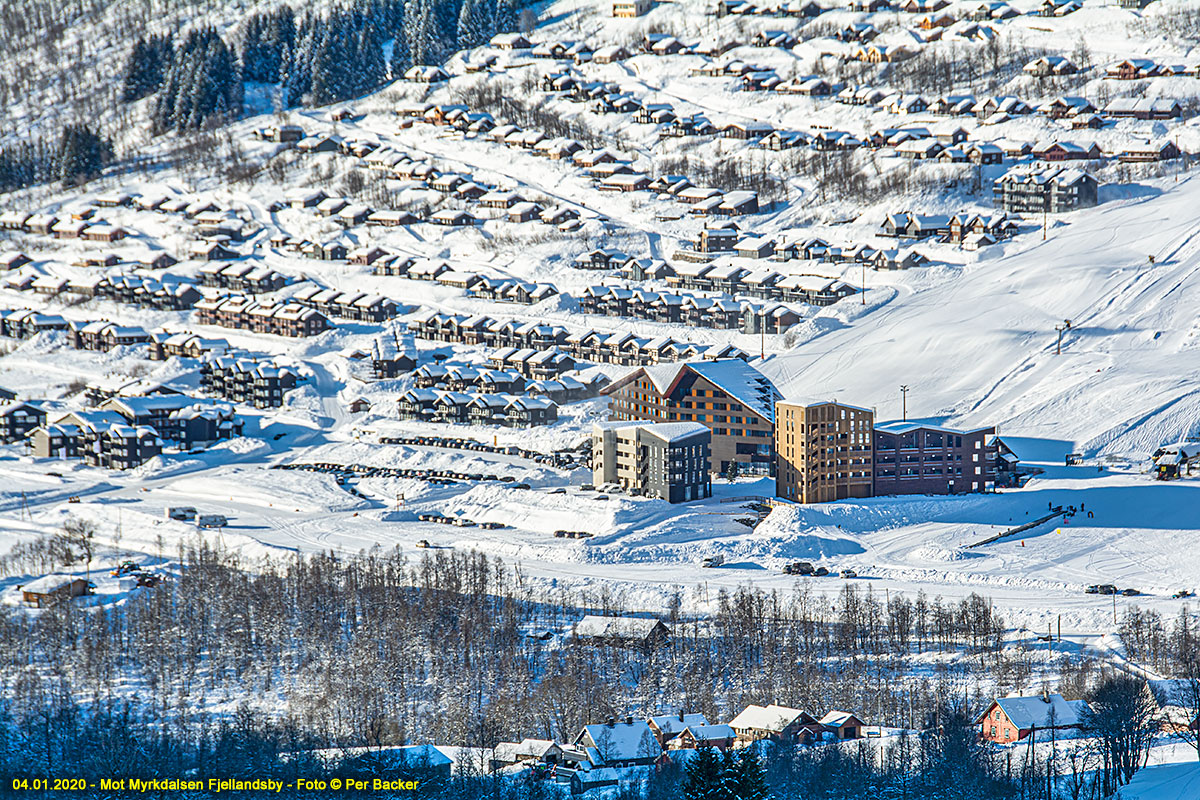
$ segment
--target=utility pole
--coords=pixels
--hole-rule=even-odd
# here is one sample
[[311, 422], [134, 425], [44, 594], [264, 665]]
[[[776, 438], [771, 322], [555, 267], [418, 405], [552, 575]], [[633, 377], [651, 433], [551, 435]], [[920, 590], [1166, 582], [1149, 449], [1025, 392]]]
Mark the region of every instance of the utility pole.
[[906, 397], [909, 390], [908, 385], [901, 385], [900, 389], [902, 396], [902, 420], [907, 420]]
[[1061, 355], [1061, 346], [1063, 333], [1069, 329], [1069, 325], [1056, 325], [1055, 329], [1058, 333], [1058, 339], [1056, 347], [1056, 355]]

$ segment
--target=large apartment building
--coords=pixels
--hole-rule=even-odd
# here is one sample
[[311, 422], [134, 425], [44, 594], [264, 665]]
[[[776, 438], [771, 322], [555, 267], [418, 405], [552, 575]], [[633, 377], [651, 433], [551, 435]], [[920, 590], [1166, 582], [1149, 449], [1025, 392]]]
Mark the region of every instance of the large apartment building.
[[1098, 203], [1098, 183], [1093, 177], [1078, 169], [1050, 167], [1045, 169], [1016, 169], [1010, 171], [994, 182], [993, 195], [995, 207], [1009, 213], [1024, 214], [1059, 213], [1094, 206]]
[[781, 397], [773, 384], [755, 369], [739, 359], [716, 360], [647, 366], [634, 370], [605, 389], [603, 393], [610, 397], [610, 419], [618, 421], [697, 422], [711, 429], [711, 470], [726, 475], [736, 463], [738, 473], [770, 474], [774, 464], [775, 403]]
[[776, 404], [775, 450], [777, 455], [776, 495], [798, 503], [828, 502], [848, 498], [862, 498], [873, 496], [873, 411], [832, 401], [811, 402], [781, 401]]
[[710, 455], [711, 430], [697, 422], [643, 423], [608, 421], [593, 425], [592, 463], [595, 484], [615, 483], [636, 494], [663, 499], [673, 503], [686, 502], [711, 496]]
[[956, 494], [985, 491], [994, 484], [995, 447], [988, 447], [995, 434], [995, 428], [984, 428], [967, 431], [927, 425], [910, 421], [893, 421], [876, 424], [874, 430], [874, 495], [914, 494]]

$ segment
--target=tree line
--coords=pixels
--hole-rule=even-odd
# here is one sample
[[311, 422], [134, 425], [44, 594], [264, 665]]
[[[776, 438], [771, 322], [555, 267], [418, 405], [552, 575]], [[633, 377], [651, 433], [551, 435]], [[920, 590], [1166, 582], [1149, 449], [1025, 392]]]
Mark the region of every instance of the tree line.
[[226, 41], [211, 27], [193, 29], [177, 47], [169, 35], [141, 37], [133, 44], [122, 75], [122, 99], [128, 103], [155, 94], [152, 117], [156, 131], [198, 129], [236, 118], [241, 111], [246, 81], [279, 85], [284, 106], [325, 105], [369, 93], [390, 79], [400, 78], [413, 64], [440, 64], [458, 49], [479, 46], [499, 32], [516, 30], [517, 18], [516, 0], [359, 0], [347, 6], [299, 14], [289, 6], [250, 15], [241, 30], [240, 42]]
[[[216, 764], [214, 749], [241, 759], [238, 748], [216, 744], [236, 725], [266, 753], [324, 748], [374, 748], [420, 742], [487, 748], [528, 737], [571, 741], [583, 725], [628, 715], [646, 716], [676, 709], [703, 713], [714, 722], [732, 717], [750, 703], [774, 703], [816, 711], [852, 709], [871, 724], [920, 730], [893, 758], [911, 770], [865, 760], [858, 769], [882, 786], [917, 785], [911, 776], [969, 770], [981, 787], [1008, 786], [1024, 798], [1051, 798], [1064, 781], [1079, 780], [1079, 799], [1128, 780], [1157, 734], [1158, 705], [1143, 681], [1101, 672], [1084, 660], [1064, 654], [1055, 666], [1064, 692], [1087, 693], [1096, 713], [1087, 722], [1097, 739], [1090, 748], [1058, 747], [1049, 759], [1010, 750], [976, 770], [977, 750], [958, 750], [952, 759], [920, 761], [921, 748], [965, 747], [977, 731], [969, 716], [994, 695], [1037, 688], [1033, 664], [1016, 662], [1001, 638], [1006, 625], [977, 594], [960, 601], [879, 595], [847, 584], [833, 597], [802, 583], [789, 592], [744, 588], [716, 593], [707, 616], [684, 613], [685, 604], [704, 601], [703, 589], [675, 593], [656, 613], [673, 631], [663, 648], [576, 645], [565, 632], [584, 614], [636, 613], [623, 594], [607, 585], [594, 592], [532, 584], [518, 570], [476, 552], [437, 551], [412, 562], [401, 551], [376, 549], [357, 556], [301, 555], [253, 563], [199, 538], [170, 553], [179, 567], [172, 580], [118, 604], [88, 608], [67, 602], [36, 613], [0, 606], [0, 735], [20, 738], [21, 748], [0, 747], [10, 757], [61, 763], [71, 737], [110, 736], [87, 728], [108, 713], [132, 720], [123, 729], [153, 737], [170, 730], [178, 742], [137, 744], [139, 754], [169, 745]], [[12, 575], [93, 563], [97, 556], [81, 526], [74, 524], [7, 554], [0, 569]], [[771, 791], [806, 794], [811, 781], [840, 781], [845, 765], [828, 768], [842, 748], [799, 748], [785, 757], [764, 753], [763, 768]], [[209, 708], [241, 702], [272, 712], [210, 715]], [[705, 780], [727, 783], [741, 764], [729, 763]]]
[[11, 191], [58, 179], [68, 185], [82, 183], [96, 176], [113, 157], [112, 143], [85, 124], [64, 125], [56, 145], [50, 144], [41, 139], [11, 143], [0, 147], [0, 192]]

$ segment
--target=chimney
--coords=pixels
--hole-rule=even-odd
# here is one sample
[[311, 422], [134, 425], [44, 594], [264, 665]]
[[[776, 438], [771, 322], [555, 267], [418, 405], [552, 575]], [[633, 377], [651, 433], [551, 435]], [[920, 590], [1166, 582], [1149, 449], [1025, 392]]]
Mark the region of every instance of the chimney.
[[679, 721], [682, 722], [684, 721], [685, 715], [684, 711], [681, 709], [679, 713]]
[[625, 720], [625, 724], [630, 725], [634, 724], [633, 723], [633, 717], [631, 716], [627, 716]]
[[1051, 700], [1047, 689], [1043, 688], [1042, 693], [1042, 701], [1048, 704], [1052, 701]]
[[615, 719], [613, 717], [609, 717], [607, 720], [607, 727], [611, 728], [614, 727], [615, 723]]

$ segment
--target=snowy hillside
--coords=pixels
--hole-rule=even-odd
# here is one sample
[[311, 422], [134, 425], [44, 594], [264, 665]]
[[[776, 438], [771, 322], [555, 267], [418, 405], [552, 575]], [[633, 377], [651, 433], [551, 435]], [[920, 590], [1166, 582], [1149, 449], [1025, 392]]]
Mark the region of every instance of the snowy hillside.
[[[629, 47], [630, 56], [611, 63], [535, 58], [529, 49], [476, 48], [448, 59], [449, 81], [425, 85], [402, 80], [338, 106], [272, 112], [273, 86], [247, 86], [247, 114], [212, 137], [147, 133], [153, 97], [95, 110], [117, 147], [118, 163], [80, 190], [41, 185], [0, 197], [1, 210], [67, 216], [114, 192], [210, 202], [249, 232], [233, 247], [240, 263], [277, 270], [289, 283], [269, 296], [284, 301], [304, 288], [373, 292], [400, 304], [400, 317], [384, 324], [340, 320], [319, 336], [295, 339], [197, 323], [195, 312], [144, 308], [72, 292], [105, 274], [131, 274], [167, 282], [202, 282], [204, 263], [191, 257], [198, 225], [180, 214], [127, 206], [99, 208], [95, 219], [129, 230], [127, 239], [106, 245], [12, 229], [0, 233], [0, 250], [24, 253], [31, 262], [10, 271], [0, 293], [4, 307], [215, 338], [303, 376], [278, 409], [241, 408], [247, 437], [197, 452], [171, 452], [124, 474], [32, 457], [18, 441], [4, 449], [6, 545], [58, 528], [68, 514], [93, 518], [107, 537], [130, 526], [182, 538], [190, 527], [161, 520], [168, 505], [190, 504], [228, 515], [237, 546], [357, 551], [377, 544], [468, 546], [521, 562], [537, 579], [596, 584], [620, 578], [639, 603], [652, 608], [677, 585], [792, 584], [778, 569], [796, 557], [852, 566], [882, 589], [992, 595], [1033, 628], [1063, 610], [1082, 634], [1105, 626], [1112, 609], [1080, 591], [1096, 581], [1136, 586], [1167, 608], [1200, 568], [1189, 552], [1196, 482], [1156, 485], [1143, 470], [1156, 446], [1200, 434], [1200, 329], [1194, 299], [1200, 292], [1199, 186], [1189, 159], [1127, 164], [1116, 156], [1139, 142], [1168, 140], [1186, 152], [1200, 150], [1194, 114], [1200, 83], [1184, 71], [1128, 82], [1104, 77], [1113, 62], [1134, 57], [1186, 68], [1194, 62], [1185, 4], [1163, 0], [1137, 12], [1090, 0], [1067, 17], [1040, 17], [1028, 2], [981, 40], [964, 33], [973, 3], [949, 7], [961, 22], [932, 37], [909, 13], [829, 10], [814, 20], [748, 14], [719, 16], [702, 0], [658, 4], [643, 19], [612, 19], [605, 4], [561, 1], [536, 7], [532, 41]], [[747, 499], [774, 495], [769, 480], [720, 484], [712, 501], [685, 507], [617, 495], [600, 502], [577, 488], [590, 474], [515, 457], [378, 442], [399, 434], [459, 436], [546, 452], [576, 446], [607, 413], [603, 397], [562, 404], [556, 424], [521, 431], [397, 420], [396, 399], [416, 385], [412, 376], [374, 382], [354, 354], [434, 313], [473, 315], [742, 349], [786, 396], [831, 398], [875, 409], [878, 419], [900, 417], [900, 385], [908, 386], [908, 417], [954, 426], [996, 426], [1006, 438], [1029, 440], [1024, 462], [1045, 471], [1022, 489], [975, 498], [885, 498], [775, 511], [752, 533], [743, 523]], [[723, 254], [713, 263], [844, 282], [851, 294], [830, 305], [791, 304], [800, 321], [786, 332], [766, 334], [581, 312], [581, 297], [597, 284], [674, 292], [664, 281], [575, 268], [575, 259], [599, 247], [677, 264], [706, 222], [666, 192], [608, 192], [583, 167], [487, 136], [405, 116], [413, 105], [460, 104], [470, 113], [578, 137], [590, 147], [609, 147], [647, 177], [683, 175], [730, 192], [753, 180], [762, 209], [735, 220], [742, 232], [778, 241], [815, 236], [834, 246], [917, 252], [929, 261], [906, 271], [873, 270], [856, 261], [749, 259]], [[990, 165], [907, 161], [894, 146], [863, 147], [834, 161], [814, 146], [776, 152], [733, 137], [666, 137], [666, 128], [543, 89], [542, 77], [560, 73], [613, 85], [621, 96], [724, 124], [754, 122], [807, 137], [842, 129], [865, 141], [878, 130], [962, 128], [969, 142], [1093, 141], [1104, 154], [1085, 165], [1102, 182], [1098, 207], [1017, 220], [1017, 235], [976, 251], [931, 239], [914, 242], [881, 236], [881, 224], [891, 212], [993, 214], [990, 182], [1029, 155]], [[788, 79], [819, 75], [835, 86], [873, 85], [904, 96], [1018, 96], [1033, 107], [1062, 96], [1087, 98], [1099, 110], [1120, 97], [1170, 98], [1188, 109], [1179, 120], [1108, 119], [1101, 127], [1077, 130], [1045, 114], [947, 116], [742, 88], [739, 78], [698, 75], [700, 68], [738, 60]], [[5, 343], [0, 385], [58, 415], [83, 407], [82, 387], [144, 379], [198, 392], [201, 366], [194, 359], [148, 360], [141, 345], [97, 352], [72, 349], [63, 331]], [[447, 175], [579, 216], [577, 224], [522, 223], [397, 167], [345, 152], [310, 152], [254, 137], [257, 130], [286, 123]], [[285, 242], [335, 242], [494, 278], [549, 284], [559, 293], [532, 305], [494, 302], [445, 283], [379, 274], [365, 263], [307, 258]], [[316, 188], [347, 201], [407, 211], [426, 221], [391, 228], [352, 224], [280, 201]], [[267, 468], [314, 463], [358, 464], [394, 470], [478, 473], [513, 479], [438, 485], [410, 473], [362, 476], [353, 495], [327, 475]], [[212, 24], [236, 46], [242, 4], [177, 5], [147, 24], [151, 34], [181, 23]], [[856, 48], [831, 34], [862, 21], [880, 30], [879, 40], [920, 52], [908, 61], [872, 65], [847, 58]], [[1096, 514], [977, 551], [964, 546], [1077, 499]], [[479, 368], [487, 353], [474, 345], [405, 339], [421, 361]], [[25, 86], [8, 104], [6, 136], [47, 129], [43, 97]], [[118, 6], [95, 7], [64, 34], [68, 43], [131, 21]], [[86, 52], [98, 87], [115, 93], [125, 50], [114, 45]], [[1049, 52], [1080, 61], [1073, 75], [1037, 80], [1021, 70], [1026, 61]], [[504, 529], [463, 528], [416, 520], [425, 511], [506, 524]], [[646, 34], [677, 37], [692, 53], [640, 53]], [[776, 29], [798, 35], [794, 48], [754, 46], [756, 33]], [[462, 229], [429, 224], [436, 212], [463, 210], [479, 223]], [[627, 367], [583, 364], [578, 377], [619, 377]], [[112, 547], [143, 552], [151, 534], [123, 535]], [[133, 264], [165, 252], [180, 262], [156, 272]], [[116, 268], [79, 265], [105, 249], [120, 256]], [[958, 59], [958, 78], [935, 78], [938, 58]], [[720, 552], [728, 559], [721, 571], [700, 570], [698, 559]], [[698, 52], [711, 39], [739, 45], [718, 57]], [[562, 529], [593, 533], [584, 541], [553, 536]], [[1083, 465], [1061, 467], [1067, 452], [1083, 454]], [[1056, 598], [1051, 610], [1029, 604], [1049, 593]], [[61, 295], [36, 290], [64, 281]]]

